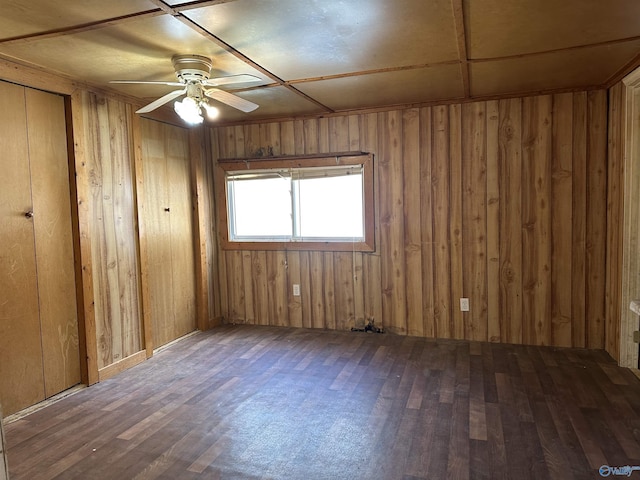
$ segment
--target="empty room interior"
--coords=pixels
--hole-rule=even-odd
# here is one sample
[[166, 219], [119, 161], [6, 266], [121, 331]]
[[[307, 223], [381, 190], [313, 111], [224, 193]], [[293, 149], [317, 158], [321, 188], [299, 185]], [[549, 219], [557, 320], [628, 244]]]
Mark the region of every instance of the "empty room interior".
[[34, 479], [575, 479], [640, 475], [640, 2], [585, 0], [86, 0], [2, 0], [0, 8], [0, 316], [0, 480]]

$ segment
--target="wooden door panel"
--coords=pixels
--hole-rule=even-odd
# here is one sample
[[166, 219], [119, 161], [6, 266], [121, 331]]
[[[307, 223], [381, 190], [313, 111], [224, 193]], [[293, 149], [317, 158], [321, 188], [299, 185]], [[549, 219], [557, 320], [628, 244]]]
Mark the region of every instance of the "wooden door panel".
[[0, 399], [4, 415], [9, 415], [45, 399], [44, 394], [40, 326], [38, 316], [38, 306], [33, 229], [33, 219], [25, 217], [25, 212], [32, 210], [29, 164], [26, 130], [25, 97], [24, 88], [0, 81], [0, 112], [11, 112], [10, 115], [0, 115], [0, 143], [2, 147], [0, 158], [0, 267]]
[[171, 261], [171, 238], [169, 234], [169, 224], [170, 212], [165, 209], [170, 208], [167, 187], [168, 181], [165, 154], [164, 129], [161, 123], [148, 120], [142, 120], [141, 125], [143, 140], [144, 212], [143, 217], [147, 251], [148, 284], [154, 347], [158, 347], [167, 343], [172, 340], [173, 326], [173, 303]]
[[193, 215], [190, 178], [189, 151], [189, 142], [187, 130], [166, 126], [165, 138], [167, 143], [167, 167], [169, 182], [169, 198], [171, 206], [170, 227], [172, 243], [173, 295], [174, 324], [173, 335], [175, 339], [196, 330], [195, 278], [193, 227]]
[[26, 98], [29, 148], [31, 164], [36, 254], [45, 387], [45, 396], [50, 397], [80, 382], [80, 367], [76, 294], [70, 200], [64, 102], [60, 96], [26, 88]]

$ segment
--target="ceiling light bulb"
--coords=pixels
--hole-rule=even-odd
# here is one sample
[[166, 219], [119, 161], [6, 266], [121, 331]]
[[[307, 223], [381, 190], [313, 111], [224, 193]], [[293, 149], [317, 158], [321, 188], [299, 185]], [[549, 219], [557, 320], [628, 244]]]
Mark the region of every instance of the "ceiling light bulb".
[[203, 107], [207, 114], [207, 118], [211, 120], [212, 120], [216, 119], [219, 115], [219, 109], [206, 103], [202, 103], [202, 107]]
[[202, 123], [204, 119], [201, 114], [200, 109], [197, 103], [193, 98], [189, 97], [185, 97], [182, 102], [176, 101], [174, 104], [174, 109], [179, 116], [186, 122], [190, 124], [198, 124]]

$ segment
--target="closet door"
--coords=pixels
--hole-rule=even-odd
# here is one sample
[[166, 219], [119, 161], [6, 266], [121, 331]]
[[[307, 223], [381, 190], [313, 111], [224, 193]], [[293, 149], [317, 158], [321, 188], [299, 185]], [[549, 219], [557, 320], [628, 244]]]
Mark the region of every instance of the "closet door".
[[44, 399], [44, 382], [35, 258], [34, 227], [34, 218], [27, 215], [33, 211], [26, 123], [27, 119], [24, 88], [0, 81], [0, 139], [3, 151], [0, 157], [0, 258], [0, 402], [5, 416], [13, 413]]
[[189, 142], [187, 129], [166, 126], [165, 138], [167, 143], [167, 168], [169, 181], [170, 227], [170, 233], [172, 245], [172, 277], [173, 283], [174, 339], [196, 330], [195, 272], [193, 220], [194, 215], [191, 188], [190, 173]]
[[60, 392], [80, 382], [80, 365], [74, 264], [64, 101], [62, 97], [6, 83], [0, 81], [0, 107], [2, 112], [11, 112], [0, 118], [0, 140], [3, 150], [0, 160], [0, 225], [0, 374], [0, 401], [6, 416]]
[[193, 218], [190, 181], [188, 132], [184, 129], [144, 119], [140, 122], [142, 126], [144, 197], [143, 221], [146, 238], [147, 275], [154, 347], [159, 347], [195, 330], [196, 326], [195, 293], [195, 271], [193, 241]]
[[42, 342], [45, 394], [47, 398], [80, 383], [80, 367], [77, 312], [68, 164], [64, 102], [62, 97], [26, 88], [27, 126], [33, 203], [38, 294]]
[[153, 340], [153, 346], [157, 348], [171, 340], [173, 336], [173, 300], [171, 262], [170, 209], [168, 199], [168, 186], [167, 167], [164, 152], [163, 127], [161, 123], [142, 119], [143, 143], [144, 212], [142, 220], [146, 237], [147, 274], [150, 311]]

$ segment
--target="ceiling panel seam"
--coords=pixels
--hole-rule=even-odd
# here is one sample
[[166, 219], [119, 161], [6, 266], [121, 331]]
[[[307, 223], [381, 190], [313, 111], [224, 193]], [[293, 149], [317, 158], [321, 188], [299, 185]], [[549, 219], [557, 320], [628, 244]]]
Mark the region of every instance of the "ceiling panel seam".
[[245, 55], [206, 29], [190, 18], [184, 15], [161, 0], [150, 0], [166, 13], [172, 16], [196, 32], [204, 36], [215, 43], [226, 51], [253, 68], [257, 70], [281, 86], [313, 103], [327, 112], [334, 112], [332, 109], [294, 87], [288, 84], [282, 79]]
[[39, 40], [74, 34], [95, 30], [129, 22], [164, 15], [164, 12], [160, 9], [155, 9], [97, 21], [84, 24], [60, 28], [38, 33], [22, 35], [5, 39], [0, 39], [0, 44], [6, 45], [13, 44], [24, 43], [35, 40]]
[[458, 52], [460, 63], [464, 95], [466, 97], [470, 97], [470, 79], [467, 50], [467, 44], [463, 6], [462, 4], [462, 0], [451, 0], [456, 37]]

